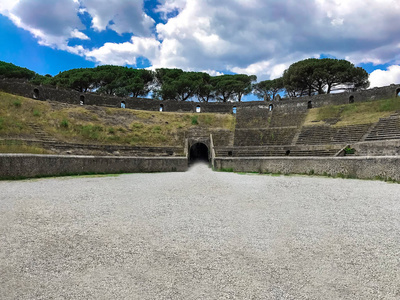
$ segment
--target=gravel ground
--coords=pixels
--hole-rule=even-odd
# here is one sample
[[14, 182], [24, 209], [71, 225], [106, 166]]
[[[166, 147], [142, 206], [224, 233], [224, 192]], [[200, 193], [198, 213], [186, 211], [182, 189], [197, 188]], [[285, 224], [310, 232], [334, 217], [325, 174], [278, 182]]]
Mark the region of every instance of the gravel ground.
[[204, 165], [197, 165], [185, 173], [120, 175], [115, 177], [78, 177], [0, 182], [0, 299], [400, 299], [400, 185], [381, 182], [293, 176], [264, 176], [213, 172]]

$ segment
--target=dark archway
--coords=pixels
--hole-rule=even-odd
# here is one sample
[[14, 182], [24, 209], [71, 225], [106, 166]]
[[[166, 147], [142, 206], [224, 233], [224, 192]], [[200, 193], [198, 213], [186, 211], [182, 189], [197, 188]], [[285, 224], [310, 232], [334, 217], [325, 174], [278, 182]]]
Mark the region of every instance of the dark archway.
[[80, 97], [80, 105], [84, 105], [85, 103], [85, 97], [86, 96], [82, 95]]
[[39, 95], [39, 91], [36, 87], [33, 91], [33, 99], [39, 99], [40, 93]]
[[312, 101], [308, 101], [307, 107], [308, 109], [312, 109], [313, 108]]
[[164, 105], [162, 104], [160, 104], [159, 111], [162, 112], [164, 111]]
[[288, 156], [290, 155], [291, 151], [290, 150], [286, 150], [285, 155]]
[[269, 107], [269, 111], [273, 111], [274, 108], [272, 103], [271, 105], [270, 103]]
[[396, 91], [396, 97], [400, 97], [400, 89], [399, 87]]
[[353, 95], [349, 97], [349, 101], [350, 105], [352, 103], [354, 103], [354, 96]]
[[232, 113], [235, 114], [237, 113], [237, 110], [236, 106], [233, 106]]
[[120, 107], [122, 108], [126, 108], [126, 102], [125, 101], [121, 101]]
[[196, 113], [200, 113], [201, 112], [201, 108], [199, 104], [197, 107], [196, 105], [196, 111], [195, 109]]
[[197, 162], [209, 162], [209, 150], [207, 146], [203, 143], [198, 142], [198, 143], [193, 144], [190, 149], [189, 156], [189, 163], [191, 164]]

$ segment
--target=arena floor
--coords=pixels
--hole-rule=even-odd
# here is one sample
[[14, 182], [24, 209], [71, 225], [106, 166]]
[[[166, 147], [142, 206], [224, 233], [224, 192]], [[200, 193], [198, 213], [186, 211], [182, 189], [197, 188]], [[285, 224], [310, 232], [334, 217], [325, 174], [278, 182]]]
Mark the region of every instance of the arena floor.
[[72, 177], [17, 181], [0, 181], [0, 299], [400, 299], [400, 185], [374, 181], [348, 180], [316, 177], [252, 175], [212, 172], [206, 165], [196, 165], [185, 173], [134, 174], [100, 177]]

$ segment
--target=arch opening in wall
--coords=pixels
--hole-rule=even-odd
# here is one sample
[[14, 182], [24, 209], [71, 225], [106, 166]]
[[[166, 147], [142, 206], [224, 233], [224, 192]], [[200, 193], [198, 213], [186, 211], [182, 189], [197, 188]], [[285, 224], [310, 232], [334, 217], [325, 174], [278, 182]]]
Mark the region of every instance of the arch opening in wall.
[[399, 87], [396, 91], [396, 97], [400, 97], [400, 89]]
[[80, 97], [80, 103], [79, 101], [80, 105], [84, 105], [85, 103], [85, 97], [86, 96], [82, 95]]
[[308, 109], [312, 109], [313, 107], [312, 101], [308, 101], [307, 106]]
[[207, 146], [203, 143], [199, 142], [192, 145], [189, 152], [189, 163], [192, 164], [198, 162], [209, 162], [209, 150]]
[[162, 104], [160, 104], [159, 111], [162, 112], [164, 111], [164, 105]]
[[201, 112], [201, 108], [199, 104], [197, 107], [196, 105], [196, 113], [200, 113]]
[[33, 91], [33, 99], [39, 99], [40, 94], [38, 89], [36, 87]]
[[121, 101], [121, 105], [120, 103], [121, 107], [122, 108], [126, 108], [126, 104], [125, 101]]
[[269, 111], [273, 111], [274, 107], [273, 104], [270, 104], [269, 107]]
[[290, 150], [286, 150], [285, 155], [288, 156], [290, 155], [291, 151]]
[[237, 110], [236, 106], [233, 106], [232, 113], [235, 114], [237, 113]]
[[354, 103], [354, 96], [353, 95], [349, 97], [349, 101], [350, 105], [352, 103]]

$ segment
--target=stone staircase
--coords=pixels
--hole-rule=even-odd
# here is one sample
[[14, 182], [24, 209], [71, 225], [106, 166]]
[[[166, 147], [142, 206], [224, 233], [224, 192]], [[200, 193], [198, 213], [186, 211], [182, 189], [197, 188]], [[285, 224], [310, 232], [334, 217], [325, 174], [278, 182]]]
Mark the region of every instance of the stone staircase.
[[307, 145], [330, 144], [340, 144], [353, 143], [361, 141], [363, 137], [370, 127], [370, 124], [364, 124], [360, 125], [354, 125], [341, 127], [321, 126], [307, 126], [302, 128], [297, 140], [297, 145]]
[[400, 139], [400, 114], [396, 113], [386, 118], [380, 118], [378, 122], [368, 135], [365, 137], [365, 141], [389, 140], [394, 139]]
[[55, 143], [58, 141], [51, 136], [44, 132], [41, 126], [34, 123], [28, 122], [27, 121], [27, 125], [34, 130], [34, 134], [36, 139], [40, 141], [47, 142], [51, 142]]

